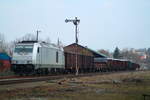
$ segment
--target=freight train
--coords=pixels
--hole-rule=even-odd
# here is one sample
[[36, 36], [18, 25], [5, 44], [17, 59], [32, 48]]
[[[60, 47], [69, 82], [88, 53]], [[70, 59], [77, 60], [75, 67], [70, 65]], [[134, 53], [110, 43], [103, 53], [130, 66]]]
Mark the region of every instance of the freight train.
[[77, 65], [77, 67], [80, 73], [83, 72], [90, 72], [109, 71], [130, 70], [135, 70], [140, 67], [139, 65], [126, 60], [112, 59], [107, 58], [104, 56], [88, 48], [77, 44], [73, 44], [65, 47], [63, 48], [59, 46], [56, 46], [56, 45], [43, 42], [31, 41], [24, 41], [17, 43], [14, 50], [12, 60], [12, 68], [11, 66], [12, 71], [16, 74], [23, 75], [40, 74], [59, 73], [72, 73], [76, 72], [76, 63]]

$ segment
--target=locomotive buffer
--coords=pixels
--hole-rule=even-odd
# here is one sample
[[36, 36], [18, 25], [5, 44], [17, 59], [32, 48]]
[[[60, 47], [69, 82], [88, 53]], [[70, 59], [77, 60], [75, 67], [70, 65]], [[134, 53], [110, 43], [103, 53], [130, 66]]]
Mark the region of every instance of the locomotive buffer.
[[[78, 35], [77, 37], [78, 31], [78, 25], [80, 22], [79, 18], [78, 20], [77, 17], [74, 18], [76, 19], [66, 19], [65, 21], [66, 23], [70, 22], [74, 22], [73, 23], [75, 26], [75, 43], [78, 44]], [[77, 48], [77, 44], [76, 47], [76, 75], [78, 75], [79, 69], [77, 63], [78, 63], [77, 60], [78, 60], [77, 57], [77, 51], [78, 53]]]

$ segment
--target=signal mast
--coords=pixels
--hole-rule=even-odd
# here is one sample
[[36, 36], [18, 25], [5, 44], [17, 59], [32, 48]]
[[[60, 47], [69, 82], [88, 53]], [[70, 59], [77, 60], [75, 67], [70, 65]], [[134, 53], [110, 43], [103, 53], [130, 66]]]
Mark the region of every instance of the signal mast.
[[77, 50], [78, 38], [77, 33], [78, 35], [78, 26], [80, 22], [80, 18], [79, 20], [76, 16], [75, 19], [66, 19], [65, 21], [66, 23], [70, 22], [74, 22], [73, 23], [75, 26], [75, 36], [76, 50], [76, 75], [78, 75], [79, 69], [77, 63], [78, 65], [78, 62], [77, 59], [78, 61], [77, 57], [78, 59], [77, 54], [78, 51]]

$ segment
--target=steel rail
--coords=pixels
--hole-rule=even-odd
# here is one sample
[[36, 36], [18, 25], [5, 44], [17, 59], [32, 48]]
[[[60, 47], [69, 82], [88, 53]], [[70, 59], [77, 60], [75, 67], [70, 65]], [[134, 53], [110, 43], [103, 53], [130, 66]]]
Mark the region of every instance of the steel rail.
[[34, 77], [36, 76], [32, 77], [31, 76], [27, 78], [28, 77], [24, 78], [20, 78], [22, 77], [11, 79], [1, 79], [0, 81], [0, 85], [4, 85], [15, 84], [22, 83], [33, 82], [44, 81], [53, 80], [66, 78], [70, 78], [85, 77], [91, 76], [102, 75], [106, 75], [115, 73], [119, 73], [134, 72], [138, 72], [136, 71], [120, 71], [116, 72], [107, 72], [97, 73], [99, 72], [95, 73], [88, 73], [80, 74], [77, 76], [73, 74], [62, 75], [50, 76], [46, 76]]

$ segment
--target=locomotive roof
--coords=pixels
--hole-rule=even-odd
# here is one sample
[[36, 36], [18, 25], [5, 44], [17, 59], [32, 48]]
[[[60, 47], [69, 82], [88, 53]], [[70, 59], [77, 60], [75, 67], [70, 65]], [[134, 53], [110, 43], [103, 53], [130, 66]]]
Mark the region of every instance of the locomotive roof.
[[43, 41], [23, 41], [16, 43], [19, 45], [30, 45], [35, 43], [40, 44], [40, 46], [44, 47], [48, 47], [52, 48], [59, 49], [63, 50], [62, 47], [56, 45], [51, 43], [47, 43]]
[[37, 43], [39, 41], [20, 41], [17, 43]]
[[54, 44], [50, 43], [41, 42], [40, 45], [44, 47], [48, 47], [52, 48], [59, 49], [63, 50], [63, 48]]

